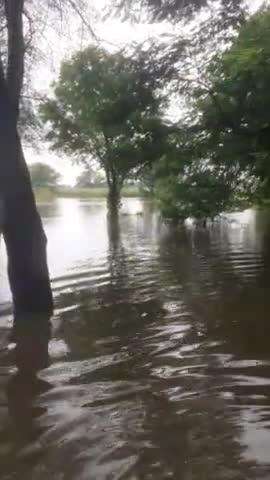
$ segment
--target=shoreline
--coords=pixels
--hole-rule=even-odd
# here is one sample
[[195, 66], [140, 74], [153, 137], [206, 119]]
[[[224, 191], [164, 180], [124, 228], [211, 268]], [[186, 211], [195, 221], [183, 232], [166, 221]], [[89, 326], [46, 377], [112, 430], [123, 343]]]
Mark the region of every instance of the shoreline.
[[[104, 187], [83, 188], [51, 187], [41, 187], [39, 188], [34, 188], [34, 192], [35, 196], [37, 202], [52, 201], [58, 198], [68, 198], [91, 199], [107, 199], [108, 189]], [[149, 198], [149, 196], [145, 194], [137, 187], [131, 186], [133, 187], [124, 187], [121, 193], [121, 197], [126, 198]]]

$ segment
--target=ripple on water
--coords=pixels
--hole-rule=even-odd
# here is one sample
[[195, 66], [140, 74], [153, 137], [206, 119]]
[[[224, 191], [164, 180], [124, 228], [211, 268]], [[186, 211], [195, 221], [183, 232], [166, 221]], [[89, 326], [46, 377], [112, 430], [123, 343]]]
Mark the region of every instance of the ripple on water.
[[[60, 203], [42, 210], [49, 241], [49, 255], [56, 306], [49, 349], [50, 363], [39, 375], [39, 381], [31, 378], [24, 380], [14, 374], [14, 355], [8, 346], [10, 330], [10, 306], [6, 303], [2, 309], [5, 316], [0, 317], [1, 340], [0, 361], [0, 464], [3, 480], [59, 480], [158, 479], [193, 480], [256, 480], [269, 478], [270, 405], [269, 302], [269, 270], [268, 219], [257, 221], [255, 214], [249, 212], [227, 219], [206, 229], [175, 230], [160, 224], [149, 203], [145, 203], [142, 215], [123, 215], [117, 224], [106, 224], [105, 203], [97, 201], [92, 204], [62, 199]], [[129, 199], [124, 206], [125, 213], [137, 212], [139, 203]]]

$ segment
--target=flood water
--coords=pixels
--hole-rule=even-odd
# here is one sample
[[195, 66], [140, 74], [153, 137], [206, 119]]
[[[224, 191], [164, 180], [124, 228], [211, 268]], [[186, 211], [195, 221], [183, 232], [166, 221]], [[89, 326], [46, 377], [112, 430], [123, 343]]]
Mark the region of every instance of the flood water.
[[35, 378], [17, 374], [13, 346], [10, 342], [11, 320], [7, 283], [1, 266], [0, 302], [2, 314], [0, 319], [0, 480], [151, 480], [167, 479], [184, 480], [254, 480], [270, 478], [270, 212], [250, 211], [234, 215], [205, 229], [199, 228], [174, 229], [161, 223], [151, 203], [133, 199], [125, 200], [118, 224], [107, 222], [105, 203], [101, 200], [88, 202], [72, 199], [59, 199], [53, 204], [39, 205], [49, 242], [49, 261], [56, 307], [49, 347], [49, 363], [46, 368], [46, 346], [33, 342], [25, 353], [29, 361], [45, 367]]

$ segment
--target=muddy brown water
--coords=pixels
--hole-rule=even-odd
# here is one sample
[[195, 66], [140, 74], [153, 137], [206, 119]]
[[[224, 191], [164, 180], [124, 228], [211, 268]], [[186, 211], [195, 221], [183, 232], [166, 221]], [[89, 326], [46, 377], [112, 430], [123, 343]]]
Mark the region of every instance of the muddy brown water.
[[49, 260], [56, 306], [49, 346], [49, 362], [46, 368], [47, 346], [31, 340], [23, 355], [28, 355], [28, 362], [44, 367], [37, 376], [17, 374], [13, 347], [9, 339], [11, 328], [10, 299], [3, 266], [5, 259], [2, 251], [0, 302], [0, 480], [114, 480], [118, 479], [233, 480], [270, 479], [270, 212], [248, 211], [233, 215], [205, 229], [189, 227], [178, 231], [161, 223], [151, 203], [133, 199], [125, 200], [119, 222], [107, 222], [105, 203], [101, 200], [88, 202], [75, 199], [59, 199], [55, 203], [40, 206], [49, 242]]

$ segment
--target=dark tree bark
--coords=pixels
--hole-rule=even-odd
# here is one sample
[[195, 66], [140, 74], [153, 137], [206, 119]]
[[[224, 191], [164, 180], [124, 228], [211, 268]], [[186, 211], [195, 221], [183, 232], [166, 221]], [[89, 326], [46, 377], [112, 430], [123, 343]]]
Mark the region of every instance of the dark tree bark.
[[23, 17], [22, 19], [24, 4], [24, 0], [5, 0], [5, 14], [7, 23], [8, 37], [8, 59], [6, 77], [7, 86], [10, 100], [18, 118], [19, 112], [19, 105], [21, 92], [23, 84], [24, 72], [24, 59], [25, 47], [23, 33]]
[[112, 163], [108, 162], [112, 164], [110, 166], [106, 165], [105, 168], [106, 179], [108, 187], [107, 206], [109, 215], [116, 216], [118, 215], [121, 204], [121, 191], [123, 184], [123, 179], [119, 177]]
[[113, 182], [108, 185], [109, 189], [107, 203], [108, 207], [108, 211], [110, 215], [116, 216], [118, 214], [120, 206], [121, 206], [121, 197], [120, 192], [121, 190], [117, 182]]
[[1, 170], [0, 181], [0, 191], [4, 208], [3, 234], [7, 248], [9, 281], [13, 299], [14, 315], [15, 322], [32, 317], [39, 316], [47, 319], [51, 316], [53, 309], [52, 293], [50, 285], [46, 254], [46, 238], [37, 209], [29, 175], [17, 129], [17, 123], [19, 111], [19, 102], [23, 80], [24, 51], [22, 18], [23, 0], [5, 0], [5, 8], [8, 30], [8, 64], [5, 78], [3, 67], [0, 61], [0, 166]]

